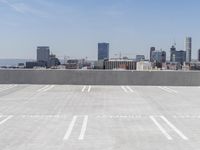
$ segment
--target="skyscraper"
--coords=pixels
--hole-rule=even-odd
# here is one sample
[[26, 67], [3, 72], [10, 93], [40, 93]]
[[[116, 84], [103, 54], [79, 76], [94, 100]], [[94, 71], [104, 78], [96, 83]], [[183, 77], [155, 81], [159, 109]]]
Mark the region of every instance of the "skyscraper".
[[186, 37], [185, 45], [186, 57], [186, 61], [187, 63], [191, 62], [192, 56], [191, 58], [192, 54], [192, 38], [190, 37]]
[[102, 60], [109, 59], [109, 43], [98, 43], [98, 60]]
[[198, 61], [200, 61], [200, 48], [198, 51]]
[[173, 45], [170, 50], [170, 62], [175, 62], [175, 59], [176, 47]]
[[172, 46], [170, 50], [170, 62], [177, 62], [183, 65], [183, 64], [186, 60], [186, 51], [180, 50], [181, 51], [177, 51], [175, 46]]
[[37, 61], [39, 62], [43, 62], [48, 63], [50, 54], [50, 48], [47, 46], [40, 46], [38, 47], [37, 48]]
[[166, 52], [164, 51], [154, 51], [153, 50], [152, 55], [153, 62], [162, 63], [166, 62]]
[[150, 62], [153, 62], [152, 53], [157, 49], [155, 47], [151, 47], [150, 50]]

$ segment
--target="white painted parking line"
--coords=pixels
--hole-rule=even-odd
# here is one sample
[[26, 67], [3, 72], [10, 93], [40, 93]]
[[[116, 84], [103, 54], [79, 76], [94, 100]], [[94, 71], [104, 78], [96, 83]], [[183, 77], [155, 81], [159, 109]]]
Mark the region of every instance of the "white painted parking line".
[[128, 86], [125, 87], [132, 93], [134, 92], [133, 89]]
[[127, 86], [121, 86], [121, 87], [125, 93], [130, 93], [128, 92], [133, 93], [134, 93], [134, 91], [131, 87]]
[[11, 89], [17, 86], [18, 85], [10, 85], [7, 87], [1, 88], [0, 91], [1, 92]]
[[82, 88], [82, 92], [84, 92], [86, 88], [86, 86], [85, 86]]
[[91, 90], [92, 86], [85, 86], [82, 88], [82, 92], [86, 92], [86, 89], [88, 93], [92, 91]]
[[88, 92], [92, 91], [91, 90], [91, 86], [88, 87]]
[[188, 137], [187, 137], [179, 130], [168, 120], [166, 120], [168, 119], [163, 116], [160, 116], [160, 118], [161, 118], [174, 130], [182, 139], [187, 140], [188, 140]]
[[0, 122], [0, 126], [1, 125], [13, 117], [14, 116], [8, 116], [8, 117]]
[[158, 128], [168, 140], [172, 140], [172, 138], [167, 132], [157, 121], [153, 116], [150, 116], [150, 118]]
[[70, 136], [74, 126], [77, 119], [77, 116], [74, 116], [71, 122], [65, 135], [63, 139], [64, 140], [68, 140]]
[[79, 138], [79, 140], [83, 140], [84, 138], [85, 133], [86, 131], [88, 119], [88, 116], [85, 116], [84, 118], [82, 127], [81, 132]]
[[0, 91], [2, 89], [8, 88], [13, 86], [11, 85], [6, 86], [0, 87]]
[[168, 87], [163, 87], [166, 89], [174, 93], [178, 93], [178, 92]]
[[43, 90], [43, 92], [49, 91], [51, 89], [55, 87], [55, 85], [51, 85], [51, 86]]
[[160, 87], [157, 87], [169, 93], [178, 93], [178, 92], [169, 88], [165, 87], [158, 86]]
[[128, 93], [127, 89], [123, 86], [120, 87], [124, 90], [124, 92]]
[[47, 85], [42, 88], [36, 91], [39, 92], [45, 92], [55, 87], [55, 85]]
[[36, 91], [38, 92], [43, 91], [45, 89], [49, 87], [49, 85], [47, 85], [43, 87], [40, 89]]

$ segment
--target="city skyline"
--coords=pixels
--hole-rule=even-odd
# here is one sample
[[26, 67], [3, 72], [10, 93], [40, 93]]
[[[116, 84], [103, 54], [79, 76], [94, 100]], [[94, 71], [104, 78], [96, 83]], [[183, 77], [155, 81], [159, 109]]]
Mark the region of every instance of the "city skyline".
[[165, 1], [156, 0], [152, 2], [145, 0], [138, 1], [134, 0], [126, 0], [122, 1], [118, 0], [102, 1], [97, 0], [75, 1], [66, 1], [62, 0], [58, 2], [46, 0], [32, 0], [28, 1], [20, 0], [0, 0], [0, 14], [1, 20], [0, 27], [1, 35], [0, 39], [1, 41], [0, 48], [1, 54], [0, 58], [17, 58], [34, 59], [36, 58], [35, 49], [38, 45], [47, 45], [51, 47], [53, 53], [57, 54], [59, 58], [63, 58], [65, 56], [69, 56], [73, 58], [82, 58], [88, 57], [88, 59], [97, 60], [96, 49], [97, 51], [96, 44], [100, 42], [105, 42], [110, 43], [110, 56], [112, 57], [121, 52], [125, 57], [128, 53], [130, 57], [134, 57], [139, 54], [143, 54], [149, 59], [149, 48], [155, 46], [158, 50], [162, 49], [167, 52], [167, 57], [169, 60], [169, 53], [172, 43], [177, 42], [176, 48], [179, 50], [185, 50], [185, 45], [184, 41], [185, 37], [189, 36], [193, 38], [192, 58], [197, 60], [197, 53], [200, 46], [200, 36], [197, 31], [200, 23], [197, 19], [200, 13], [198, 9], [200, 2], [194, 0], [192, 1], [188, 1], [184, 0], [180, 2], [171, 0]]

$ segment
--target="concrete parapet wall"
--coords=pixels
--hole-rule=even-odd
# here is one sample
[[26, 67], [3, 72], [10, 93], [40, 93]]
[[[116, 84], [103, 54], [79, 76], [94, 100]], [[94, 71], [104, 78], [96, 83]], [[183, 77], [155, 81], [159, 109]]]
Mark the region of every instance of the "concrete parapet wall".
[[0, 70], [0, 84], [54, 84], [89, 85], [134, 85], [165, 86], [200, 86], [200, 72], [193, 72], [171, 71], [116, 71], [94, 70]]

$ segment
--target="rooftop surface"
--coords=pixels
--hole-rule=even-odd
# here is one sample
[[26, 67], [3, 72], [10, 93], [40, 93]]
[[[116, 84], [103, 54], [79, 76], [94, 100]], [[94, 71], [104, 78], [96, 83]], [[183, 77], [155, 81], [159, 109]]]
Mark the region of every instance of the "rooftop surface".
[[188, 87], [130, 86], [112, 86], [56, 85], [0, 85], [0, 149], [3, 150], [134, 150], [190, 150], [200, 150], [200, 87]]

